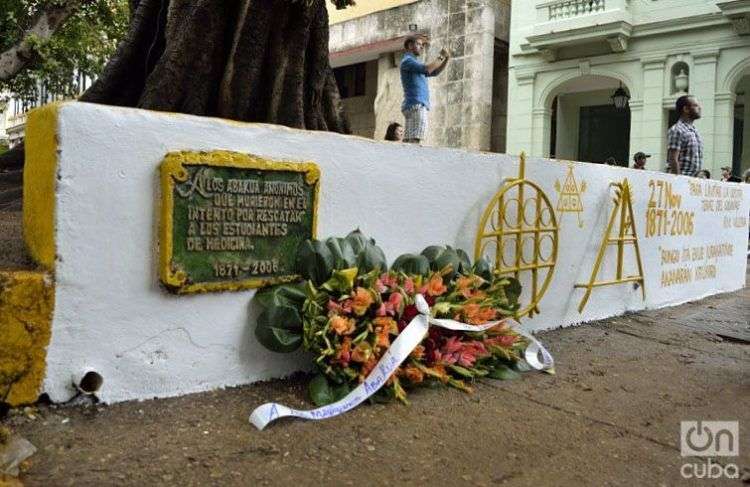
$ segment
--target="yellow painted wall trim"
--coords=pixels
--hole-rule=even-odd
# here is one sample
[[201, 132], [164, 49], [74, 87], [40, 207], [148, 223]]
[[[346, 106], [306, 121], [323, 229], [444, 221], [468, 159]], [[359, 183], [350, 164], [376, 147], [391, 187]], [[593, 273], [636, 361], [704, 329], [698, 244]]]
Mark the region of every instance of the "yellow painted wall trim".
[[13, 406], [35, 402], [40, 394], [46, 370], [46, 351], [50, 340], [55, 291], [54, 281], [48, 273], [29, 271], [0, 272], [0, 351], [0, 401], [6, 402]]
[[49, 271], [54, 271], [56, 249], [55, 240], [55, 209], [56, 191], [58, 111], [60, 104], [48, 104], [29, 113], [27, 122], [25, 144], [25, 159], [23, 183], [23, 224], [24, 238], [31, 257]]
[[364, 16], [376, 12], [416, 2], [420, 0], [361, 0], [355, 5], [339, 10], [329, 1], [326, 2], [329, 15], [329, 24], [331, 25]]

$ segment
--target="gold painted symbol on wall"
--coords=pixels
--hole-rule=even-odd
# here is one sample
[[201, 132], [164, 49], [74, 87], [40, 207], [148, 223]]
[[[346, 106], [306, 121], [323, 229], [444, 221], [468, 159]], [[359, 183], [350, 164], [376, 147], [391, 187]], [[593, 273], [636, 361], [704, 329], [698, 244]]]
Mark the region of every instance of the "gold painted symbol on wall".
[[[584, 288], [586, 291], [578, 307], [579, 314], [583, 311], [591, 295], [593, 288], [631, 282], [639, 284], [645, 301], [645, 290], [642, 263], [632, 206], [632, 191], [626, 177], [621, 183], [611, 183], [610, 186], [615, 188], [614, 206], [598, 252], [592, 273], [588, 283], [575, 284], [573, 288]], [[617, 247], [616, 275], [615, 279], [599, 281], [597, 279], [606, 250], [611, 244]], [[637, 274], [625, 277], [623, 276], [624, 258], [625, 245], [633, 245], [637, 266]], [[618, 228], [614, 236], [612, 232], [616, 221], [618, 221]]]
[[518, 178], [506, 179], [485, 210], [481, 219], [475, 243], [475, 259], [485, 257], [499, 275], [510, 275], [521, 281], [523, 287], [522, 302], [529, 301], [516, 312], [515, 318], [539, 314], [539, 303], [549, 286], [556, 263], [558, 248], [558, 227], [554, 209], [544, 191], [535, 183], [525, 178], [525, 154], [521, 153]]
[[583, 222], [581, 218], [583, 207], [581, 196], [586, 190], [586, 181], [582, 180], [580, 186], [574, 177], [574, 163], [568, 163], [568, 171], [565, 180], [561, 185], [558, 178], [555, 182], [555, 188], [559, 195], [557, 206], [557, 210], [559, 214], [570, 212], [577, 214], [578, 224], [579, 228], [583, 228]]

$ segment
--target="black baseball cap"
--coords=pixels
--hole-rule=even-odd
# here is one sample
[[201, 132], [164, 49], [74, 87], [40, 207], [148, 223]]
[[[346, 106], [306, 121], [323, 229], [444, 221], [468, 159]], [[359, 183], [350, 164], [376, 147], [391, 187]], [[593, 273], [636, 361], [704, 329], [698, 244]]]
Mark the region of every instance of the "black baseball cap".
[[634, 156], [634, 160], [637, 160], [643, 158], [649, 158], [652, 156], [649, 154], [647, 154], [643, 152], [636, 152]]

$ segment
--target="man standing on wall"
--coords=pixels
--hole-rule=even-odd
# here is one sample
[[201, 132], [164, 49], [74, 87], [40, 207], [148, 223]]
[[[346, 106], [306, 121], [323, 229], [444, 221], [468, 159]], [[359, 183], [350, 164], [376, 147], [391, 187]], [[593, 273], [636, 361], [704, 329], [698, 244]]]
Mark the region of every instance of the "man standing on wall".
[[424, 64], [417, 59], [422, 53], [424, 49], [424, 38], [410, 36], [405, 40], [404, 47], [406, 51], [400, 65], [400, 71], [402, 86], [404, 93], [404, 100], [402, 104], [402, 112], [405, 118], [405, 127], [404, 142], [419, 143], [424, 139], [426, 133], [428, 121], [428, 112], [430, 108], [429, 93], [427, 77], [436, 76], [444, 70], [449, 59], [449, 54], [444, 48], [435, 62]]
[[680, 118], [668, 131], [668, 153], [667, 172], [695, 177], [702, 168], [703, 158], [703, 142], [697, 130], [694, 126], [694, 121], [701, 117], [701, 107], [692, 95], [685, 95], [676, 100], [676, 111]]

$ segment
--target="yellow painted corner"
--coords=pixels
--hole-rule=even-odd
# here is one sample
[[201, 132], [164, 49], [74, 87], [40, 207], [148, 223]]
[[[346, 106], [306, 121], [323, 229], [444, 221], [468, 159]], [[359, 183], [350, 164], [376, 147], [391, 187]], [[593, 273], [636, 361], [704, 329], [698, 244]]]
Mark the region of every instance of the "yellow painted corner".
[[40, 394], [46, 370], [46, 351], [50, 340], [54, 302], [54, 283], [49, 273], [28, 271], [0, 272], [0, 362], [0, 401], [16, 406], [35, 402]]
[[29, 115], [26, 128], [25, 147], [25, 159], [23, 183], [23, 218], [24, 238], [31, 257], [49, 271], [54, 270], [56, 248], [55, 241], [55, 210], [57, 155], [57, 133], [59, 104], [49, 104], [32, 111]]

